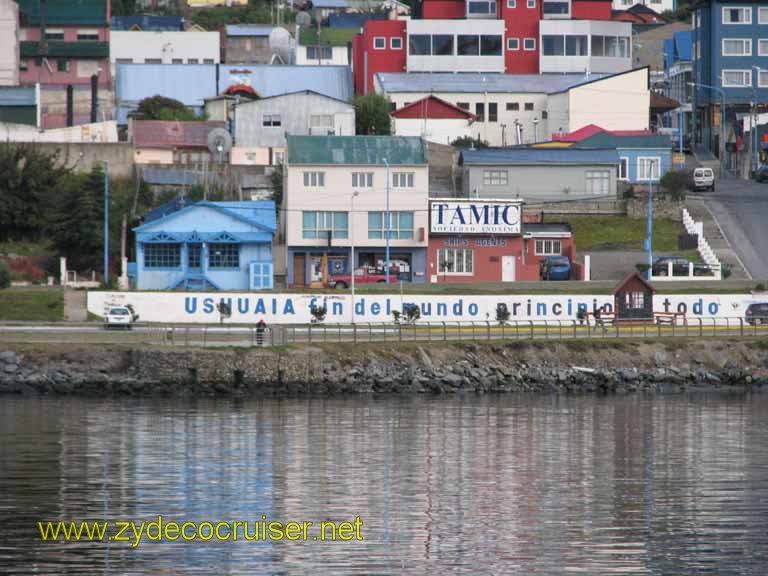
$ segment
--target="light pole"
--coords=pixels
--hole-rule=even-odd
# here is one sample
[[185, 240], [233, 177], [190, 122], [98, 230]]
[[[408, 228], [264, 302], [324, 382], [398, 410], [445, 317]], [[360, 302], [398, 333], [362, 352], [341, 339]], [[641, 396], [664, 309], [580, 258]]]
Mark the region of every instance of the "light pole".
[[721, 178], [725, 178], [725, 94], [723, 90], [717, 87], [705, 84], [693, 82], [688, 82], [689, 86], [705, 88], [718, 92], [721, 98], [721, 130], [720, 145], [721, 153], [720, 151], [721, 169]]
[[648, 202], [647, 225], [647, 230], [646, 247], [648, 258], [648, 263], [647, 278], [650, 282], [652, 278], [653, 257], [652, 252], [652, 235], [653, 213], [653, 193], [652, 186], [654, 166], [654, 162], [650, 161], [648, 166], [649, 170], [648, 179]]
[[538, 121], [538, 117], [533, 119], [534, 133], [534, 143], [538, 143], [538, 130], [537, 130], [539, 119]]
[[350, 282], [351, 290], [351, 321], [354, 325], [355, 316], [355, 312], [354, 308], [355, 304], [355, 245], [354, 231], [355, 229], [354, 220], [354, 200], [359, 195], [359, 191], [355, 191], [351, 194], [350, 201], [350, 219], [349, 217], [350, 227], [351, 253], [349, 266], [351, 278]]
[[386, 284], [390, 284], [390, 165], [387, 159], [383, 157], [383, 161], [386, 167], [386, 204], [385, 223], [386, 245], [385, 253], [386, 267], [385, 272]]
[[108, 161], [103, 161], [104, 169], [104, 247], [103, 264], [104, 270], [103, 277], [105, 288], [109, 283], [109, 211], [109, 193], [108, 170]]
[[753, 111], [751, 123], [752, 139], [754, 170], [756, 171], [759, 166], [758, 141], [757, 134], [758, 107], [757, 96], [757, 89], [760, 86], [759, 81], [762, 70], [759, 66], [753, 65], [752, 67], [757, 73], [753, 90]]

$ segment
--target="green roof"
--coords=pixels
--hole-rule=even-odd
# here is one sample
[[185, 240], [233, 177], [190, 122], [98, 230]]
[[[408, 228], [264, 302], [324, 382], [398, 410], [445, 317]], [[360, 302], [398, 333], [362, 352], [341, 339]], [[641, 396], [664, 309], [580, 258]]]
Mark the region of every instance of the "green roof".
[[60, 41], [47, 41], [48, 46], [47, 49], [43, 54], [40, 50], [39, 42], [24, 41], [20, 43], [20, 56], [24, 58], [48, 56], [48, 57], [71, 58], [107, 58], [109, 55], [109, 44], [105, 42], [83, 41], [74, 42]]
[[421, 138], [417, 137], [387, 136], [293, 136], [289, 135], [287, 139], [289, 164], [326, 165], [384, 165], [383, 159], [387, 159], [391, 165], [425, 165], [427, 162], [425, 146]]
[[305, 46], [320, 45], [345, 46], [353, 40], [354, 36], [361, 31], [356, 28], [321, 28], [318, 41], [318, 33], [317, 28], [301, 28], [300, 33], [300, 44]]
[[606, 132], [599, 132], [575, 144], [573, 148], [603, 148], [608, 147], [620, 149], [635, 148], [662, 148], [667, 149], [672, 147], [671, 139], [667, 135], [661, 134], [613, 134]]
[[[107, 0], [45, 0], [45, 17], [47, 25], [88, 25], [107, 26]], [[22, 25], [26, 25], [40, 26], [39, 0], [18, 0]]]

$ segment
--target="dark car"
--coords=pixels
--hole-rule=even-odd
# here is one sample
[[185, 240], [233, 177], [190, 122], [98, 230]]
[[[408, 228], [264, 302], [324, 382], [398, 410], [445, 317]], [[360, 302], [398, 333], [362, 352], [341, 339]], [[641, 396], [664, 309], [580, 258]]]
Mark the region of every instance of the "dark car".
[[564, 256], [547, 256], [541, 263], [541, 280], [570, 280], [571, 274], [571, 263], [568, 257]]
[[748, 305], [745, 315], [745, 321], [751, 325], [757, 325], [768, 324], [768, 302], [755, 302]]
[[761, 165], [755, 170], [753, 174], [753, 178], [758, 182], [764, 182], [768, 181], [768, 165]]
[[[654, 259], [652, 267], [652, 274], [655, 276], [668, 276], [668, 263], [672, 261], [672, 276], [687, 276], [689, 273], [689, 266], [690, 262], [687, 258], [676, 256], [661, 256]], [[711, 273], [710, 267], [703, 263], [694, 263], [694, 268], [693, 272], [695, 276], [707, 275]]]

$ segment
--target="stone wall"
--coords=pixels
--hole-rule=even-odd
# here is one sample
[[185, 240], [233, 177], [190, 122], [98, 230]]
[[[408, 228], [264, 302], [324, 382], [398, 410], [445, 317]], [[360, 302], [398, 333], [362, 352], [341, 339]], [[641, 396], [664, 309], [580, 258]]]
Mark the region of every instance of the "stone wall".
[[133, 149], [131, 144], [125, 143], [38, 143], [34, 145], [47, 153], [57, 153], [59, 162], [63, 165], [77, 172], [86, 172], [90, 171], [94, 163], [109, 162], [109, 176], [120, 178], [133, 178]]

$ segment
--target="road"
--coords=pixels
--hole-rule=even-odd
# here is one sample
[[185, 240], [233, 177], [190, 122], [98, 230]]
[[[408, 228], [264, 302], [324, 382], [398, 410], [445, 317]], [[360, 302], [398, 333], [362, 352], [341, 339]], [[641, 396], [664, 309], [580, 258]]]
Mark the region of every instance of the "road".
[[705, 195], [705, 202], [731, 245], [754, 280], [768, 280], [768, 184], [745, 180], [727, 179], [718, 181], [715, 193]]

